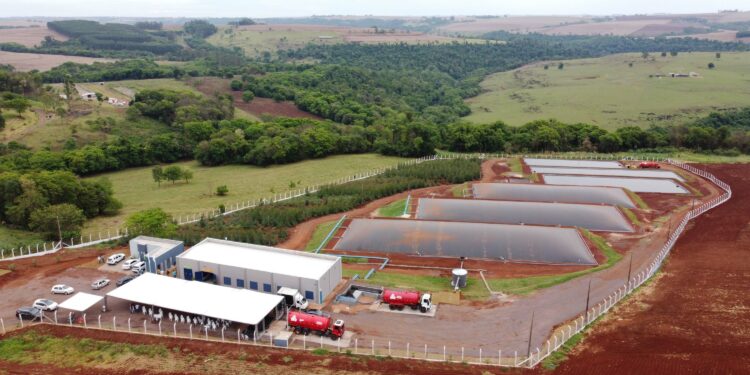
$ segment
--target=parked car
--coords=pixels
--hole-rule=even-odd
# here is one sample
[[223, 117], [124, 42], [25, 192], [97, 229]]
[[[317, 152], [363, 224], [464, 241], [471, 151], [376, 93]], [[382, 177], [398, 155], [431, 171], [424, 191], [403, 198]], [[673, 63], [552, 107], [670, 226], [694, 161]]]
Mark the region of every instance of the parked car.
[[107, 264], [110, 265], [115, 265], [121, 261], [125, 258], [125, 254], [121, 253], [117, 253], [112, 255], [107, 258]]
[[139, 275], [145, 272], [145, 268], [146, 264], [144, 261], [140, 261], [131, 265], [131, 269], [133, 273]]
[[57, 284], [59, 285], [54, 285], [50, 291], [54, 294], [62, 294], [69, 295], [73, 293], [75, 291], [73, 287], [63, 284]]
[[41, 310], [35, 307], [22, 307], [16, 310], [16, 318], [31, 321], [42, 318], [42, 314]]
[[46, 311], [54, 311], [58, 308], [58, 304], [55, 302], [51, 300], [47, 299], [38, 299], [36, 300], [35, 300], [32, 306], [41, 310]]
[[116, 286], [118, 286], [118, 287], [126, 284], [136, 278], [136, 275], [129, 275], [121, 278], [116, 282]]
[[125, 270], [130, 270], [133, 264], [140, 262], [140, 260], [136, 259], [129, 259], [124, 262], [122, 267], [124, 271]]
[[105, 287], [110, 284], [110, 280], [105, 278], [104, 278], [94, 281], [91, 285], [92, 289], [97, 290], [101, 289]]

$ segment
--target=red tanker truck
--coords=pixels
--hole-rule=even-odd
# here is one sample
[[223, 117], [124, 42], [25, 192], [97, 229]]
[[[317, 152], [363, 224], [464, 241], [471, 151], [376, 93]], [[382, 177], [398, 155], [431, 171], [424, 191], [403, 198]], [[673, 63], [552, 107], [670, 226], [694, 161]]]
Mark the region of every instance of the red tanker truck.
[[405, 305], [415, 309], [419, 308], [421, 312], [425, 313], [431, 309], [431, 294], [427, 293], [421, 294], [419, 292], [411, 291], [397, 291], [386, 289], [383, 291], [382, 298], [383, 302], [388, 304], [391, 310], [397, 309], [402, 310]]
[[332, 318], [330, 317], [317, 315], [299, 311], [288, 311], [288, 325], [293, 328], [295, 333], [299, 333], [307, 335], [311, 332], [316, 332], [323, 336], [328, 336], [335, 340], [343, 336], [345, 331], [344, 321], [339, 319], [332, 323]]

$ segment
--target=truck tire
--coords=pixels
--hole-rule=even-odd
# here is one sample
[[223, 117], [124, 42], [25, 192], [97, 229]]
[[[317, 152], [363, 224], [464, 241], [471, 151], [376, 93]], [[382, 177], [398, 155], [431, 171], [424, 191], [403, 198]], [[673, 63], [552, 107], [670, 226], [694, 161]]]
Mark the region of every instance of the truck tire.
[[416, 305], [412, 305], [410, 306], [412, 310], [417, 310], [418, 306]]
[[390, 310], [394, 310], [395, 308], [395, 306], [391, 304], [389, 304], [389, 308]]
[[422, 313], [426, 313], [427, 311], [427, 310], [424, 306], [420, 306], [420, 310]]

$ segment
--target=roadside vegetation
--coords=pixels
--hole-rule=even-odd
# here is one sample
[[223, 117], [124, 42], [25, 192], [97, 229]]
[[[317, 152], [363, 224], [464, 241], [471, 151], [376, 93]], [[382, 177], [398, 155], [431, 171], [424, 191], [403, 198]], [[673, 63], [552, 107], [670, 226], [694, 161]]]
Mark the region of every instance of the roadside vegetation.
[[337, 224], [338, 220], [335, 220], [323, 223], [322, 223], [317, 226], [309, 242], [306, 244], [305, 251], [313, 251], [319, 248], [328, 235], [333, 229]]

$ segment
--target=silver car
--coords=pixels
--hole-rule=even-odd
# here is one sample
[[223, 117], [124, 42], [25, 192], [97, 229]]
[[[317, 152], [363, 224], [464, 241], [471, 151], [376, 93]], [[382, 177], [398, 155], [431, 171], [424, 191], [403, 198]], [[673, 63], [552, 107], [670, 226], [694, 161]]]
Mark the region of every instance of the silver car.
[[44, 311], [53, 311], [57, 310], [58, 306], [59, 305], [55, 302], [51, 300], [47, 299], [38, 299], [36, 300], [35, 300], [32, 306], [33, 307], [37, 308]]
[[105, 287], [110, 284], [110, 280], [105, 278], [104, 278], [94, 281], [91, 285], [92, 289], [97, 290], [101, 289]]

